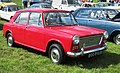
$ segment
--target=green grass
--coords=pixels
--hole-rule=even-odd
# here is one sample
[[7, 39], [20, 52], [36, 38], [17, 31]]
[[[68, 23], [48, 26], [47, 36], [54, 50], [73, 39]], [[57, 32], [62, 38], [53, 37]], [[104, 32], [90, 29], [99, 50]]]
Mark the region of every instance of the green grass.
[[22, 0], [11, 0], [17, 4], [17, 5], [22, 6]]
[[66, 63], [63, 65], [59, 65], [53, 64], [50, 60], [44, 53], [34, 50], [30, 48], [18, 45], [14, 47], [8, 47], [6, 43], [6, 39], [2, 36], [2, 31], [0, 31], [0, 63], [0, 73], [120, 73], [119, 68], [120, 70], [120, 46], [116, 45], [112, 43], [108, 42], [108, 50], [104, 51], [103, 55], [94, 57], [89, 59], [84, 57], [80, 58], [68, 58]]
[[[66, 63], [63, 65], [59, 65], [53, 64], [50, 60], [44, 53], [34, 50], [30, 48], [18, 45], [14, 47], [8, 47], [6, 43], [6, 39], [3, 37], [2, 32], [2, 27], [0, 26], [0, 73], [120, 73], [120, 45], [116, 45], [112, 43], [108, 42], [108, 49], [105, 51], [104, 51], [103, 55], [97, 56], [93, 58], [90, 58], [90, 59], [82, 57], [83, 58], [68, 58]], [[19, 5], [21, 5], [21, 0], [12, 0]], [[8, 21], [2, 20], [0, 20], [0, 25], [4, 23]]]
[[0, 20], [1, 25], [2, 24], [8, 21], [4, 20]]

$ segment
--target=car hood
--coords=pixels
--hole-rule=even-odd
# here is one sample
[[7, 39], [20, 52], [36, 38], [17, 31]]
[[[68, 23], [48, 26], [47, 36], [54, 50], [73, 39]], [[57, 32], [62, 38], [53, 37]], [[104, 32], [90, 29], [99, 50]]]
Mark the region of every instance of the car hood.
[[98, 34], [103, 34], [104, 30], [94, 28], [82, 26], [59, 26], [55, 27], [50, 27], [50, 29], [55, 30], [53, 31], [65, 33], [70, 35], [74, 35], [72, 36], [77, 35], [81, 37], [86, 36]]

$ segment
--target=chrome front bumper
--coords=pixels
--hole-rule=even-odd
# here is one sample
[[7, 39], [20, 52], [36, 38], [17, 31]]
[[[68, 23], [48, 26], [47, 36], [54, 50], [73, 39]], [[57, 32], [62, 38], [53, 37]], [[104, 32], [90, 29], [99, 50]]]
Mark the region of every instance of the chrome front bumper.
[[107, 45], [104, 46], [100, 48], [97, 48], [92, 50], [84, 51], [83, 47], [82, 49], [81, 47], [81, 52], [74, 52], [76, 53], [72, 52], [67, 52], [67, 55], [70, 56], [74, 57], [81, 56], [85, 54], [93, 53], [94, 52], [101, 51], [107, 49]]

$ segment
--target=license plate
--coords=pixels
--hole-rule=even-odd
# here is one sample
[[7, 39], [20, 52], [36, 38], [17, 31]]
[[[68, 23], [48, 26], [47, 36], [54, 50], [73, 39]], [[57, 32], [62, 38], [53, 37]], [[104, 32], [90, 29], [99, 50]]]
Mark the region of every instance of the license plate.
[[96, 52], [88, 54], [88, 58], [89, 58], [102, 54], [102, 51], [98, 51], [100, 52]]

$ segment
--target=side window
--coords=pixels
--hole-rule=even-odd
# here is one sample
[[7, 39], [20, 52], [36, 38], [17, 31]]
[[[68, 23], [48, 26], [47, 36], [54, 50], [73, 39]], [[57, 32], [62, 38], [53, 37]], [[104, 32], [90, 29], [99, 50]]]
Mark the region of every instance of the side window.
[[15, 21], [13, 21], [17, 24], [26, 24], [28, 20], [29, 12], [24, 12], [20, 14], [19, 14]]
[[104, 15], [104, 11], [102, 10], [98, 10], [96, 13], [96, 18], [101, 19], [105, 19], [103, 13]]
[[66, 0], [62, 0], [62, 4], [67, 4]]
[[29, 25], [36, 26], [42, 25], [42, 15], [41, 17], [42, 14], [41, 13], [33, 12], [30, 14]]
[[39, 4], [38, 6], [36, 3], [35, 8], [39, 8]]
[[97, 11], [98, 10], [92, 10], [90, 14], [90, 18], [95, 18], [96, 20], [97, 17], [97, 13], [96, 15]]
[[107, 17], [111, 18], [110, 19], [116, 16], [117, 12], [116, 14], [116, 10], [106, 10], [106, 13]]
[[85, 18], [91, 17], [90, 16], [90, 14], [91, 10], [79, 10], [79, 11], [76, 15], [76, 17]]
[[11, 12], [12, 11], [9, 6], [8, 11]]
[[7, 12], [7, 7], [5, 7], [1, 10]]

